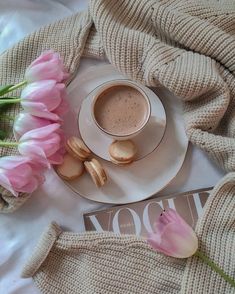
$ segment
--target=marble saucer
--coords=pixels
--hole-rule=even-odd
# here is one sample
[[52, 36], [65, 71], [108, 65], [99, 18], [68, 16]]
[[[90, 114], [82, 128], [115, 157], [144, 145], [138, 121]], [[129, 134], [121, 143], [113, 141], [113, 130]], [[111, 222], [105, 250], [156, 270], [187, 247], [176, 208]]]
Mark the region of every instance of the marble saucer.
[[[136, 161], [144, 158], [156, 149], [159, 145], [164, 135], [166, 127], [166, 113], [161, 101], [155, 93], [148, 88], [138, 84], [137, 85], [148, 95], [151, 106], [151, 116], [149, 121], [144, 130], [132, 139], [136, 146], [138, 151], [134, 161]], [[99, 129], [92, 118], [91, 109], [92, 104], [94, 95], [99, 89], [102, 85], [93, 90], [82, 102], [79, 114], [78, 121], [78, 125], [82, 139], [92, 152], [99, 157], [105, 160], [110, 161], [109, 152], [108, 150], [110, 145], [114, 140], [108, 136]], [[130, 83], [137, 84], [132, 82]]]

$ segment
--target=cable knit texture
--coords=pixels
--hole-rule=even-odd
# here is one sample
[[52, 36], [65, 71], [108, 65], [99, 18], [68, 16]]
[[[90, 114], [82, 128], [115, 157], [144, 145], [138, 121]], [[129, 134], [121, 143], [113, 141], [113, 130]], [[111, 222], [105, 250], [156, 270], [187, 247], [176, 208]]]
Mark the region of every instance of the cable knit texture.
[[[191, 142], [202, 149], [224, 169], [230, 172], [214, 189], [196, 229], [200, 239], [201, 250], [215, 261], [230, 275], [234, 278], [235, 210], [235, 172], [235, 147], [235, 0], [118, 0], [91, 0], [88, 12], [80, 13], [45, 27], [30, 35], [0, 56], [0, 84], [15, 83], [22, 79], [26, 67], [45, 49], [53, 49], [61, 54], [73, 78], [79, 64], [79, 60], [82, 55], [91, 57], [106, 58], [125, 75], [148, 86], [165, 86], [183, 100], [184, 109], [185, 129]], [[111, 234], [100, 235], [94, 234], [77, 235], [61, 232], [57, 226], [53, 225], [24, 272], [24, 276], [33, 276], [36, 283], [43, 293], [200, 293], [228, 293], [235, 293], [226, 282], [195, 257], [188, 260], [186, 266], [184, 261], [168, 258], [154, 252], [141, 240], [131, 237], [118, 237]], [[0, 207], [2, 212], [14, 211], [30, 196], [22, 194], [17, 198], [1, 188]], [[14, 149], [0, 149], [0, 155], [14, 154]], [[19, 113], [19, 108], [16, 106], [8, 111], [14, 114]]]

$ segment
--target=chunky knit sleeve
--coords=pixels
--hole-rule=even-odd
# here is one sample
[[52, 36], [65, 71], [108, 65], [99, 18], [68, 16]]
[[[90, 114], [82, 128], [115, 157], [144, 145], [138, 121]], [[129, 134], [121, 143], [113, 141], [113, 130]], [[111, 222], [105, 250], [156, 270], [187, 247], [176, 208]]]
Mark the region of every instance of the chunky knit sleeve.
[[168, 293], [170, 294], [179, 293], [182, 276], [185, 265], [185, 261], [171, 258], [158, 254], [150, 248], [144, 240], [136, 237], [127, 235], [119, 236], [112, 233], [94, 233], [78, 234], [67, 232], [63, 232], [57, 224], [52, 223], [43, 234], [39, 242], [33, 255], [25, 266], [22, 275], [24, 277], [33, 277], [35, 283], [42, 293], [49, 294], [73, 294], [77, 293], [86, 294], [100, 293], [104, 294], [117, 293], [137, 294], [135, 293], [152, 294], [159, 293], [163, 294]]

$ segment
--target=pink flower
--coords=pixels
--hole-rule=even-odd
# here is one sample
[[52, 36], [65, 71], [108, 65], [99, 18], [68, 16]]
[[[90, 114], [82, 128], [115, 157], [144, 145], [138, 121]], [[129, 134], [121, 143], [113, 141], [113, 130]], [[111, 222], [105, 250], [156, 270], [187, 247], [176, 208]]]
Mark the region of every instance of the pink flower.
[[60, 116], [66, 113], [68, 109], [68, 105], [66, 101], [65, 102], [66, 96], [66, 89], [64, 83], [57, 83], [53, 80], [43, 80], [45, 81], [40, 81], [30, 84], [24, 88], [21, 94], [21, 104], [25, 111], [35, 116], [48, 119], [48, 120], [57, 121], [61, 120]]
[[155, 250], [163, 253], [169, 256], [180, 258], [186, 258], [192, 256], [197, 251], [198, 247], [198, 240], [196, 235], [192, 228], [185, 222], [175, 210], [169, 209], [168, 211], [164, 211], [160, 216], [155, 224], [155, 232], [149, 235], [147, 241]]
[[13, 127], [15, 137], [18, 139], [24, 134], [29, 131], [35, 129], [49, 125], [52, 123], [50, 120], [45, 119], [33, 116], [33, 115], [23, 112], [21, 113], [19, 113], [14, 123], [14, 129]]
[[21, 156], [9, 156], [5, 157], [0, 157], [0, 185], [10, 191], [13, 195], [17, 197], [19, 192], [31, 193], [36, 190], [38, 186], [44, 182], [43, 170], [42, 166], [32, 162], [30, 158]]
[[20, 138], [19, 142], [18, 149], [21, 155], [24, 155], [29, 157], [34, 161], [39, 163], [49, 168], [51, 164], [58, 164], [62, 163], [63, 159], [62, 153], [63, 147], [63, 141], [62, 132], [60, 129], [60, 124], [56, 123], [51, 124], [51, 125], [32, 130], [26, 133]]
[[69, 74], [68, 73], [65, 69], [62, 61], [59, 54], [52, 51], [52, 50], [48, 50], [50, 51], [43, 52], [37, 59], [33, 61], [27, 69], [25, 75], [25, 77], [28, 82], [32, 82], [42, 80], [56, 80], [54, 81], [59, 82], [63, 81], [68, 78]]
[[62, 117], [66, 114], [67, 114], [67, 113], [69, 109], [69, 105], [67, 101], [67, 94], [65, 90], [64, 90], [63, 94], [62, 98], [63, 97], [59, 106], [54, 110], [53, 109], [53, 113], [54, 113], [61, 118]]
[[65, 146], [65, 137], [64, 133], [60, 128], [59, 130], [58, 128], [57, 133], [60, 137], [60, 147], [57, 152], [50, 156], [49, 159], [50, 163], [54, 165], [57, 165], [62, 163], [64, 158], [64, 154], [66, 153]]

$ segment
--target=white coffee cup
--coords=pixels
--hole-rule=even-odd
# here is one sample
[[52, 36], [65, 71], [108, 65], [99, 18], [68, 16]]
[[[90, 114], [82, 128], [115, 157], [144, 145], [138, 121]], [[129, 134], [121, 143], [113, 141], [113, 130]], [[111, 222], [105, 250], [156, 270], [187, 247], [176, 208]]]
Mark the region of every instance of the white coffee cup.
[[100, 130], [100, 131], [116, 140], [126, 140], [132, 138], [143, 131], [148, 122], [151, 115], [151, 106], [147, 94], [137, 84], [127, 80], [113, 80], [105, 83], [98, 89], [93, 98], [93, 102], [91, 108], [92, 117], [96, 125]]

